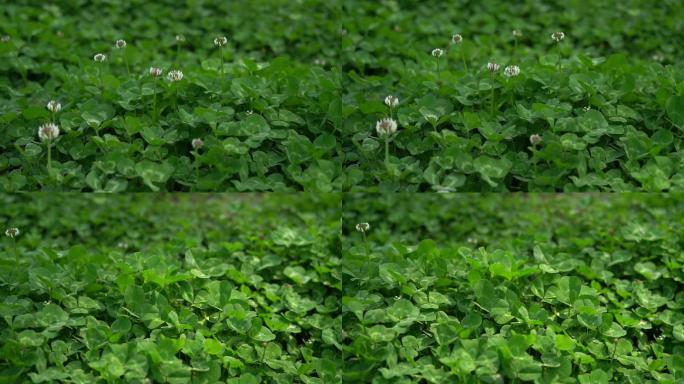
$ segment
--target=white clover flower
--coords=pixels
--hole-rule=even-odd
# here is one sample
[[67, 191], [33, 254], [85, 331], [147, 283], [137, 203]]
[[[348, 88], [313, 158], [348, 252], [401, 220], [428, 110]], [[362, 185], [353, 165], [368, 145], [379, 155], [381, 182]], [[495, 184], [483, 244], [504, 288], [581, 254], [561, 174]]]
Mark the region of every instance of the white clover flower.
[[443, 55], [444, 51], [442, 49], [438, 48], [434, 49], [433, 49], [431, 53], [433, 57], [441, 57]]
[[248, 110], [245, 112], [247, 116], [251, 116], [253, 113], [254, 112], [250, 109], [251, 110]]
[[463, 39], [462, 35], [458, 34], [454, 34], [451, 39], [452, 43], [457, 44], [461, 44], [463, 40]]
[[394, 134], [397, 130], [397, 124], [395, 120], [391, 118], [384, 118], [376, 123], [376, 130], [379, 135], [384, 136]]
[[399, 99], [396, 97], [392, 95], [388, 95], [384, 100], [384, 102], [388, 107], [393, 108], [399, 105]]
[[60, 111], [61, 109], [61, 104], [58, 102], [54, 100], [50, 100], [46, 106], [48, 110], [55, 113]]
[[355, 225], [356, 230], [363, 233], [369, 230], [370, 226], [369, 223], [365, 222], [363, 223], [359, 223]]
[[95, 54], [93, 58], [95, 62], [104, 62], [106, 59], [106, 55], [101, 53]]
[[663, 55], [660, 53], [656, 53], [652, 55], [652, 60], [659, 62], [663, 62], [665, 59], [664, 55]]
[[38, 133], [39, 138], [43, 141], [56, 139], [59, 135], [60, 132], [58, 127], [56, 124], [49, 122], [39, 126]]
[[176, 35], [175, 38], [176, 41], [179, 42], [185, 41], [185, 37], [184, 36], [179, 34], [180, 35]]
[[20, 231], [19, 229], [15, 227], [11, 227], [11, 228], [6, 229], [5, 234], [7, 237], [13, 238], [17, 237], [20, 233]]
[[214, 45], [218, 47], [221, 47], [227, 44], [227, 37], [223, 36], [219, 37], [216, 37], [214, 40]]
[[0, 39], [1, 42], [6, 43], [10, 41], [11, 39], [9, 35], [3, 35]]
[[519, 75], [520, 73], [520, 69], [518, 66], [514, 65], [509, 65], [511, 66], [507, 66], [504, 70], [504, 75], [507, 77], [515, 77]]
[[125, 242], [120, 242], [117, 244], [117, 248], [118, 247], [122, 249], [126, 249], [130, 246]]
[[500, 66], [499, 64], [493, 62], [489, 62], [487, 65], [487, 70], [493, 73], [499, 70]]
[[565, 36], [563, 32], [559, 31], [558, 31], [551, 34], [551, 37], [554, 41], [559, 42], [563, 40], [564, 40]]
[[121, 39], [120, 39], [115, 42], [115, 44], [116, 48], [120, 49], [126, 47], [127, 44], [125, 40]]
[[591, 110], [591, 107], [590, 106], [587, 106], [583, 107], [583, 109], [586, 113], [587, 112]]
[[522, 32], [519, 30], [516, 29], [512, 30], [512, 35], [515, 37], [520, 37], [522, 36]]
[[191, 141], [192, 148], [196, 150], [199, 149], [201, 149], [204, 145], [204, 143], [202, 139], [200, 138], [196, 138]]
[[542, 140], [541, 136], [538, 134], [532, 134], [529, 139], [530, 143], [533, 145], [539, 144]]
[[149, 74], [153, 77], [157, 77], [161, 75], [162, 73], [162, 69], [157, 67], [150, 67], [149, 72]]
[[168, 72], [167, 77], [168, 80], [174, 82], [179, 81], [183, 79], [183, 75], [182, 71], [178, 70], [172, 70]]

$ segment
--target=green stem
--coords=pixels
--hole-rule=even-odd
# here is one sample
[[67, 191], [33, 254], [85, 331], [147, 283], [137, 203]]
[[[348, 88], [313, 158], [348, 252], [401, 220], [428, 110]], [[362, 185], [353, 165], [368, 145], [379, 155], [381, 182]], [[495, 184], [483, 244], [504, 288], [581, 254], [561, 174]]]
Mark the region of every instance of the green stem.
[[19, 256], [17, 248], [16, 239], [13, 237], [12, 236], [13, 247], [15, 258], [15, 264], [18, 268], [19, 264]]
[[48, 154], [47, 165], [48, 175], [51, 175], [51, 141], [49, 138], [47, 141], [47, 150]]
[[437, 74], [438, 82], [440, 79], [440, 69], [439, 56], [437, 56], [436, 59], [436, 64]]
[[560, 73], [561, 69], [561, 49], [560, 42], [558, 42], [557, 45], [558, 56], [557, 69]]
[[224, 61], [223, 47], [221, 45], [220, 49], [221, 61], [220, 73], [223, 78]]
[[494, 76], [493, 72], [490, 72], [491, 84], [491, 112], [493, 116], [494, 114], [495, 110], [494, 108], [495, 104], [495, 100], [494, 81]]
[[370, 268], [369, 270], [370, 264], [370, 256], [368, 244], [367, 239], [365, 232], [362, 232], [363, 239], [365, 252], [366, 258], [365, 264], [365, 269], [369, 275], [369, 279], [370, 277]]
[[461, 55], [463, 63], [466, 72], [467, 70], [468, 72], [468, 68], [465, 57], [465, 53], [462, 47], [460, 50], [461, 51]]
[[154, 80], [153, 97], [153, 118], [155, 123], [156, 123], [158, 118], [157, 109], [157, 79], [155, 76]]
[[386, 134], [385, 137], [385, 161], [386, 165], [389, 164], [389, 134]]
[[127, 72], [127, 73], [130, 77], [130, 70], [127, 56], [127, 50], [124, 49], [124, 60]]
[[176, 48], [177, 46], [176, 53], [175, 64], [177, 64], [179, 60], [180, 52], [180, 41], [176, 40]]

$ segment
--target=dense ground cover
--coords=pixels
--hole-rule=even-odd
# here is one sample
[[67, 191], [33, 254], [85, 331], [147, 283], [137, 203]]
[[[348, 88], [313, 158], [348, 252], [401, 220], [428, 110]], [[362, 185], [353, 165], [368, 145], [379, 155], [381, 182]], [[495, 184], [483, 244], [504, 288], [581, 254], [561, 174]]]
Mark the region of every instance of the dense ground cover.
[[[355, 383], [606, 383], [680, 383], [684, 381], [684, 207], [683, 195], [619, 194], [577, 194], [558, 195], [389, 194], [383, 195], [351, 195], [344, 198], [343, 227], [343, 294], [342, 303], [344, 382]], [[368, 222], [370, 228], [361, 234], [355, 230], [356, 223]]]
[[[345, 190], [418, 191], [566, 191], [681, 190], [684, 185], [681, 144], [684, 127], [684, 77], [681, 64], [684, 54], [679, 43], [684, 37], [684, 3], [677, 1], [550, 1], [530, 0], [511, 2], [490, 0], [477, 2], [386, 1], [382, 2], [346, 1], [344, 7], [341, 64], [343, 77], [344, 107], [340, 141], [344, 149]], [[376, 132], [376, 121], [392, 116], [399, 126], [389, 140], [389, 156], [385, 159], [385, 137]], [[398, 97], [398, 105], [390, 109], [382, 102], [388, 94]]]
[[2, 237], [0, 260], [0, 383], [220, 383], [245, 384], [268, 383], [339, 383], [339, 325], [341, 278], [339, 268], [340, 197], [336, 195], [152, 195], [148, 194], [111, 196], [42, 194], [29, 196], [0, 195], [0, 222], [4, 228], [17, 227], [21, 233]]
[[[0, 13], [0, 146], [0, 190], [141, 191], [173, 190], [177, 191], [200, 190], [220, 191], [303, 190], [330, 191], [338, 188], [341, 166], [333, 128], [340, 124], [340, 83], [336, 64], [339, 51], [339, 2], [270, 0], [242, 1], [59, 1], [48, 3], [18, 0], [4, 4]], [[59, 137], [38, 137], [39, 127], [49, 122], [58, 125]], [[60, 104], [58, 113], [45, 108], [51, 99]], [[154, 77], [152, 67], [161, 69]]]

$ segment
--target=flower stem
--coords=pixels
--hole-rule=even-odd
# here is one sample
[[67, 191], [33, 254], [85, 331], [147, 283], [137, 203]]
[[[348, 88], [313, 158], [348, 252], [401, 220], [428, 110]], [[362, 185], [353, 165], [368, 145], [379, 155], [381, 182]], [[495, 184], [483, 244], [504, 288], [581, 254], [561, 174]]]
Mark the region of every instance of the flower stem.
[[438, 81], [439, 81], [440, 77], [440, 69], [439, 56], [437, 56], [436, 61], [436, 69]]
[[494, 109], [495, 103], [495, 99], [494, 80], [494, 76], [493, 72], [490, 73], [491, 83], [491, 112], [493, 116], [495, 111]]
[[156, 123], [158, 118], [157, 107], [157, 80], [155, 76], [153, 83], [154, 83], [153, 98], [153, 114], [154, 122]]
[[218, 48], [220, 49], [221, 63], [220, 71], [221, 77], [223, 77], [224, 59], [223, 51], [223, 47], [221, 46]]
[[19, 264], [19, 256], [17, 248], [16, 239], [13, 237], [12, 236], [13, 247], [15, 258], [15, 265], [18, 266]]
[[461, 55], [463, 63], [466, 72], [467, 70], [468, 72], [468, 68], [465, 57], [465, 53], [462, 47], [460, 50], [461, 51]]
[[52, 174], [51, 173], [51, 144], [52, 144], [50, 139], [48, 139], [47, 142], [47, 151], [48, 155], [47, 162], [47, 167], [48, 175]]
[[370, 256], [368, 244], [367, 237], [364, 230], [364, 232], [362, 232], [364, 247], [366, 259], [365, 262], [365, 268], [364, 268], [367, 272], [369, 276], [369, 280], [370, 278]]
[[561, 69], [561, 49], [560, 42], [558, 42], [557, 45], [558, 56], [557, 69], [560, 73]]
[[124, 50], [124, 60], [127, 72], [127, 73], [130, 77], [130, 69], [129, 65], [128, 60], [127, 50]]
[[389, 134], [385, 135], [385, 162], [387, 166], [389, 163]]

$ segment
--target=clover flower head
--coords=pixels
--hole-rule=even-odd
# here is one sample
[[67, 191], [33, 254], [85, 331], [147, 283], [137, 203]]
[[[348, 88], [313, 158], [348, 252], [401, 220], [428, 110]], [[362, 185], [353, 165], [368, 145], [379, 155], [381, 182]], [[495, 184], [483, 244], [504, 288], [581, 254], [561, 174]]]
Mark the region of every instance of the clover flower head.
[[367, 232], [370, 228], [370, 227], [369, 223], [365, 222], [361, 223], [359, 223], [355, 225], [356, 230], [363, 233]]
[[227, 37], [223, 36], [219, 36], [221, 37], [216, 37], [214, 40], [214, 45], [218, 47], [221, 47], [227, 44]]
[[487, 70], [493, 73], [499, 70], [500, 66], [499, 64], [493, 62], [489, 62], [487, 65]]
[[204, 143], [202, 139], [200, 138], [196, 138], [191, 141], [192, 148], [196, 150], [201, 149], [204, 145]]
[[463, 38], [461, 34], [454, 34], [451, 39], [452, 43], [457, 44], [461, 44], [463, 40]]
[[20, 231], [19, 229], [15, 227], [11, 227], [11, 228], [6, 229], [5, 234], [7, 237], [13, 238], [17, 237], [20, 233]]
[[49, 122], [39, 126], [38, 133], [39, 138], [43, 141], [56, 139], [59, 135], [60, 132], [58, 127], [56, 124]]
[[504, 75], [507, 77], [515, 77], [519, 75], [520, 73], [520, 69], [518, 66], [514, 65], [509, 65], [511, 66], [507, 66], [504, 70]]
[[253, 110], [249, 109], [251, 110], [248, 110], [245, 112], [247, 116], [251, 116], [253, 114]]
[[162, 73], [162, 69], [157, 67], [150, 67], [149, 72], [149, 74], [153, 77], [157, 77], [161, 75]]
[[168, 72], [167, 77], [168, 80], [174, 82], [179, 81], [183, 79], [183, 75], [182, 71], [178, 70], [172, 70]]
[[444, 52], [442, 49], [438, 48], [434, 49], [433, 49], [431, 53], [433, 57], [438, 57], [438, 58], [442, 56]]
[[652, 59], [657, 62], [663, 62], [665, 59], [664, 55], [663, 55], [660, 53], [656, 53], [652, 55]]
[[586, 113], [587, 112], [591, 110], [591, 107], [590, 106], [587, 106], [583, 107], [583, 109]]
[[391, 118], [384, 118], [376, 123], [376, 130], [379, 135], [384, 136], [394, 134], [397, 130], [397, 124], [395, 120]]
[[50, 100], [47, 105], [47, 109], [51, 112], [59, 112], [61, 109], [61, 105], [58, 101], [52, 100]]
[[11, 39], [9, 35], [3, 35], [0, 39], [1, 42], [6, 43], [10, 41]]
[[120, 39], [115, 42], [116, 49], [117, 48], [122, 49], [120, 48], [125, 48], [127, 44], [125, 40], [121, 39]]
[[175, 40], [178, 42], [180, 42], [185, 41], [185, 37], [182, 35], [179, 34], [175, 36]]
[[534, 145], [535, 145], [539, 144], [542, 140], [541, 136], [538, 134], [532, 134], [529, 139], [531, 144]]
[[124, 242], [119, 242], [117, 245], [117, 247], [123, 249], [127, 249], [129, 247], [128, 243]]
[[512, 31], [512, 35], [515, 37], [521, 37], [522, 35], [522, 31], [518, 30], [519, 29], [515, 29], [513, 30]]
[[557, 42], [561, 42], [565, 37], [564, 33], [560, 31], [559, 31], [551, 33], [551, 37], [552, 39]]
[[388, 107], [393, 108], [399, 105], [399, 99], [396, 97], [392, 95], [388, 95], [384, 100], [384, 102]]
[[93, 58], [95, 62], [104, 62], [106, 59], [106, 55], [102, 53], [95, 54]]

